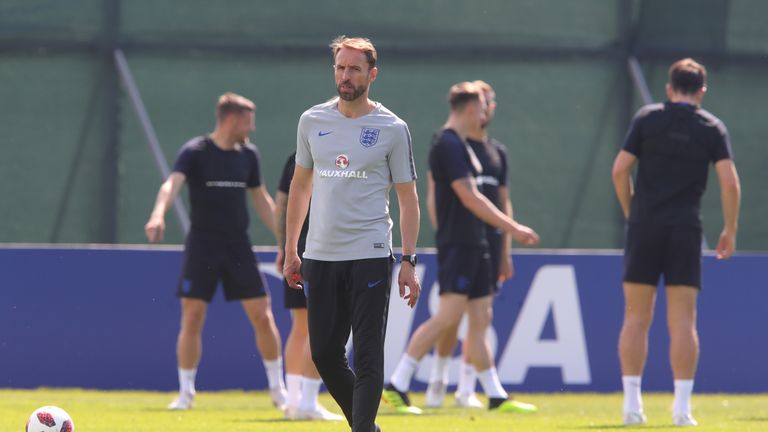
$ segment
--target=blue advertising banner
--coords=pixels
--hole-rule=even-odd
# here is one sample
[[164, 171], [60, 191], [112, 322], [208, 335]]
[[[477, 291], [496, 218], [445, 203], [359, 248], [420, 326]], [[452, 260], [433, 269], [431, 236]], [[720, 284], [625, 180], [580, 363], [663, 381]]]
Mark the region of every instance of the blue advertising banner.
[[[172, 390], [177, 388], [175, 345], [180, 319], [179, 303], [174, 293], [181, 264], [181, 251], [175, 248], [45, 248], [7, 247], [0, 250], [0, 387], [16, 388], [51, 387]], [[514, 392], [589, 391], [605, 392], [621, 390], [620, 372], [616, 346], [623, 313], [620, 252], [548, 251], [543, 253], [519, 252], [514, 257], [515, 277], [504, 285], [495, 299], [493, 326], [487, 333], [503, 385]], [[768, 362], [768, 345], [753, 334], [768, 327], [768, 315], [761, 310], [768, 300], [763, 268], [768, 268], [768, 255], [751, 255], [720, 262], [705, 256], [698, 318], [702, 353], [695, 387], [700, 392], [768, 392], [768, 376], [763, 369]], [[250, 326], [238, 303], [227, 303], [219, 292], [210, 306], [203, 336], [204, 352], [198, 375], [198, 390], [266, 388], [266, 379]], [[407, 308], [393, 283], [386, 347], [385, 376], [389, 377], [414, 330], [437, 310], [436, 257], [431, 251], [422, 251], [417, 270], [426, 293], [415, 309]], [[668, 357], [664, 296], [661, 289], [650, 340], [649, 356], [643, 382], [645, 390], [668, 391], [672, 386]], [[269, 285], [274, 313], [283, 340], [290, 329], [290, 315], [283, 306], [282, 282], [274, 267], [275, 252], [261, 251], [256, 253]], [[424, 389], [432, 359], [428, 354], [422, 361], [412, 388]], [[451, 380], [455, 382], [460, 354], [457, 348], [451, 368]]]

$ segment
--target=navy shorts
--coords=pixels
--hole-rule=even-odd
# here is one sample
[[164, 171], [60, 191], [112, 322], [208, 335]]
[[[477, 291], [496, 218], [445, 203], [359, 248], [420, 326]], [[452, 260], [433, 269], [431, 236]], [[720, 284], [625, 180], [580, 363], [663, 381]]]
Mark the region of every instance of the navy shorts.
[[291, 288], [288, 284], [287, 280], [283, 279], [284, 297], [284, 307], [287, 309], [306, 309], [307, 305], [306, 296], [303, 289], [297, 289]]
[[664, 276], [665, 285], [683, 285], [701, 288], [701, 258], [702, 232], [701, 227], [681, 225], [658, 225], [639, 223], [628, 223], [626, 234], [624, 257], [624, 281], [654, 285], [658, 285], [660, 276]]
[[257, 262], [248, 239], [228, 240], [201, 238], [190, 234], [186, 241], [182, 273], [177, 288], [177, 293], [179, 297], [200, 299], [210, 303], [215, 293], [219, 281], [221, 281], [226, 300], [230, 301], [261, 297], [267, 296], [266, 285], [262, 275], [259, 271]]
[[466, 295], [470, 299], [485, 297], [495, 292], [495, 281], [491, 277], [491, 257], [487, 247], [450, 245], [448, 246], [438, 247], [438, 280], [440, 288], [440, 294], [451, 293]]

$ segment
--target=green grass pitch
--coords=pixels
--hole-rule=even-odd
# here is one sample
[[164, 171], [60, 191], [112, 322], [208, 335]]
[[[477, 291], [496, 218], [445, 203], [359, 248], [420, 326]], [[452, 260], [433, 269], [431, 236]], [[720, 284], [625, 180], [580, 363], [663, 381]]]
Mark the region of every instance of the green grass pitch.
[[[173, 397], [172, 393], [65, 389], [0, 390], [0, 431], [23, 431], [27, 417], [35, 409], [46, 404], [63, 407], [74, 419], [77, 432], [209, 432], [252, 431], [256, 432], [331, 431], [350, 431], [346, 423], [294, 422], [283, 420], [282, 413], [271, 406], [269, 396], [262, 392], [202, 392], [198, 394], [195, 409], [184, 412], [168, 412], [165, 407]], [[582, 431], [625, 430], [620, 419], [622, 399], [620, 394], [570, 394], [518, 394], [521, 400], [537, 404], [540, 410], [538, 414], [524, 415], [491, 413], [485, 410], [467, 410], [450, 407], [441, 409], [426, 409], [424, 415], [417, 417], [397, 416], [383, 404], [377, 421], [385, 432], [510, 431]], [[694, 416], [701, 425], [695, 431], [768, 431], [768, 395], [694, 394]], [[649, 424], [634, 430], [680, 430], [671, 426], [671, 394], [645, 394], [644, 398]], [[341, 412], [328, 395], [323, 393], [322, 401], [330, 410]], [[423, 404], [423, 394], [414, 394], [414, 404]], [[446, 402], [453, 403], [450, 394]]]

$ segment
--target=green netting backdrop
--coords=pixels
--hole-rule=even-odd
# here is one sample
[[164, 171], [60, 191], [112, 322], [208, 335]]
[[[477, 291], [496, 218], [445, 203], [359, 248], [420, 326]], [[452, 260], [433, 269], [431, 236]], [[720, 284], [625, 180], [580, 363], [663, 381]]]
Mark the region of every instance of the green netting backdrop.
[[[414, 141], [423, 198], [429, 137], [447, 116], [446, 91], [457, 81], [484, 79], [496, 88], [499, 106], [490, 133], [507, 145], [510, 158], [510, 191], [517, 218], [540, 231], [543, 247], [612, 248], [621, 246], [622, 224], [610, 180], [610, 166], [627, 127], [627, 117], [642, 104], [630, 85], [624, 49], [635, 47], [654, 97], [660, 101], [670, 59], [648, 52], [709, 52], [710, 90], [704, 105], [728, 124], [744, 191], [739, 247], [748, 250], [765, 250], [768, 243], [768, 168], [767, 127], [762, 109], [768, 94], [767, 64], [758, 60], [768, 45], [768, 33], [761, 17], [768, 13], [768, 3], [755, 0], [622, 0], [484, 0], [470, 2], [456, 0], [325, 2], [100, 0], [4, 0], [0, 5], [0, 125], [2, 129], [0, 168], [0, 242], [144, 243], [143, 228], [161, 180], [133, 108], [121, 87], [117, 87], [110, 52], [116, 45], [123, 48], [169, 164], [188, 138], [208, 132], [214, 127], [213, 107], [217, 96], [226, 91], [239, 92], [257, 102], [257, 130], [251, 137], [263, 153], [265, 181], [273, 194], [284, 159], [294, 149], [296, 121], [303, 110], [334, 95], [331, 61], [325, 47], [336, 34], [369, 35], [380, 48], [380, 74], [370, 94], [409, 122]], [[708, 243], [715, 243], [722, 222], [716, 176], [712, 176], [703, 209]], [[257, 220], [252, 221], [252, 238], [256, 244], [271, 245], [275, 242]], [[169, 212], [167, 242], [180, 243], [183, 237], [175, 217]], [[424, 216], [419, 245], [433, 245], [433, 233]], [[678, 25], [681, 14], [689, 18], [691, 25]]]

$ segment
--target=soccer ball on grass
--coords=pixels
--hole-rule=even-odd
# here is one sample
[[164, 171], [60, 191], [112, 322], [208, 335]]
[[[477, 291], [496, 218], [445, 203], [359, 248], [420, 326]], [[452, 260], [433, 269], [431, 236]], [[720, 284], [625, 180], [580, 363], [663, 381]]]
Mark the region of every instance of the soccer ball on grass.
[[62, 409], [54, 406], [44, 406], [34, 411], [29, 417], [25, 431], [28, 432], [74, 432], [75, 428], [74, 423], [70, 416]]

